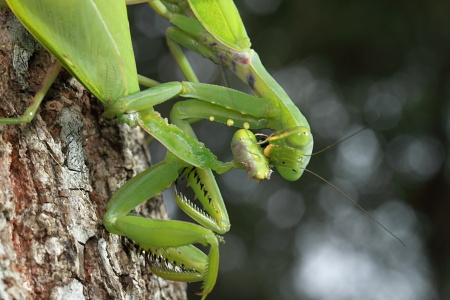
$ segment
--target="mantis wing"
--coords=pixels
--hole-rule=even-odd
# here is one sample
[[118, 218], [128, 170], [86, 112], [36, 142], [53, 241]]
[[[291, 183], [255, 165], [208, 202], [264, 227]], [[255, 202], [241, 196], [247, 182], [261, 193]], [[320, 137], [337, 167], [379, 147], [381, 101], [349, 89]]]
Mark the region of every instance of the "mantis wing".
[[[19, 19], [38, 41], [46, 47], [64, 66], [67, 70], [81, 82], [100, 100], [104, 103], [135, 93], [139, 91], [136, 68], [127, 18], [126, 4], [124, 0], [66, 0], [62, 1], [48, 0], [29, 1], [17, 0], [7, 0], [8, 5]], [[82, 15], [82, 20], [78, 17]]]
[[226, 46], [235, 50], [244, 50], [250, 48], [251, 43], [234, 2], [231, 0], [188, 0], [191, 8], [197, 18], [203, 26], [207, 29], [209, 33]]

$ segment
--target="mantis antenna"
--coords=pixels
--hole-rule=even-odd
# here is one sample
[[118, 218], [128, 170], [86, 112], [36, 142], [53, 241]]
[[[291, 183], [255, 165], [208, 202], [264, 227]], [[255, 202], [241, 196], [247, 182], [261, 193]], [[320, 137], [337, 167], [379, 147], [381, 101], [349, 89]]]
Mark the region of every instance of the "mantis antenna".
[[323, 152], [336, 146], [348, 140], [354, 136], [358, 134], [372, 126], [373, 124], [378, 122], [381, 120], [382, 116], [380, 115], [379, 119], [373, 121], [362, 128], [351, 134], [343, 139], [332, 144], [318, 151], [311, 154], [309, 155], [312, 156], [313, 156]]
[[365, 214], [369, 217], [378, 225], [386, 231], [393, 237], [397, 240], [406, 248], [406, 244], [398, 237], [383, 225], [376, 219], [366, 210], [359, 204], [349, 196], [332, 183], [316, 173], [307, 169], [305, 169], [305, 171], [311, 174], [330, 186], [339, 193], [350, 201]]

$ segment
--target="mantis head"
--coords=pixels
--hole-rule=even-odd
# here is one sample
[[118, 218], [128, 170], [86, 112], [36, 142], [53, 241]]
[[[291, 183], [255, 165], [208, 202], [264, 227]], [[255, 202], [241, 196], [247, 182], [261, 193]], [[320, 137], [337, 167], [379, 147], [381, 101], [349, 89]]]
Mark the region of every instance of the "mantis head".
[[304, 126], [298, 126], [279, 131], [271, 135], [267, 139], [268, 145], [264, 150], [264, 155], [269, 158], [270, 164], [276, 167], [281, 176], [287, 180], [294, 181], [300, 178], [309, 162], [311, 156], [313, 145], [313, 138], [310, 129]]

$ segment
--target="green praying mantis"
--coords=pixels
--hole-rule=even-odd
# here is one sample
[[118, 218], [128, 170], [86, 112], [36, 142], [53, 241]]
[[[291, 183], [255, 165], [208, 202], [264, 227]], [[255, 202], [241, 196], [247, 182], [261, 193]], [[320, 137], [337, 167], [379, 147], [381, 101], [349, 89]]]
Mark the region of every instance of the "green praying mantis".
[[[309, 160], [314, 145], [308, 122], [284, 91], [265, 69], [256, 53], [250, 47], [250, 42], [237, 9], [231, 0], [183, 0], [148, 1], [154, 10], [173, 24], [167, 31], [168, 45], [188, 81], [180, 82], [158, 83], [137, 75], [125, 5], [144, 1], [104, 0], [43, 0], [39, 1], [7, 0], [7, 4], [31, 34], [57, 58], [44, 80], [42, 88], [22, 117], [0, 119], [0, 123], [26, 123], [32, 120], [40, 104], [62, 66], [63, 66], [100, 100], [105, 106], [104, 116], [110, 118], [116, 117], [122, 122], [142, 128], [167, 148], [168, 152], [164, 160], [129, 180], [109, 201], [103, 223], [108, 231], [130, 238], [145, 251], [152, 271], [163, 278], [181, 281], [203, 281], [202, 300], [210, 293], [216, 282], [219, 265], [219, 245], [223, 238], [219, 237], [231, 228], [227, 212], [212, 171], [221, 174], [233, 168], [243, 168], [256, 180], [269, 179], [272, 166], [287, 180], [299, 180]], [[130, 212], [138, 205], [167, 188], [183, 173], [203, 208], [198, 207], [180, 192], [176, 192], [176, 200], [181, 209], [199, 224], [169, 220], [155, 220], [135, 215]], [[253, 89], [254, 96], [224, 87], [200, 83], [179, 46], [188, 48], [229, 69]], [[222, 162], [197, 139], [188, 120], [200, 118], [220, 122], [239, 128], [232, 141], [234, 161]], [[172, 109], [169, 122], [154, 109], [155, 105], [178, 96], [190, 99], [177, 102]], [[258, 142], [250, 129], [273, 129], [273, 134]], [[208, 254], [195, 247], [197, 243], [210, 247]], [[139, 84], [151, 87], [140, 92]]]

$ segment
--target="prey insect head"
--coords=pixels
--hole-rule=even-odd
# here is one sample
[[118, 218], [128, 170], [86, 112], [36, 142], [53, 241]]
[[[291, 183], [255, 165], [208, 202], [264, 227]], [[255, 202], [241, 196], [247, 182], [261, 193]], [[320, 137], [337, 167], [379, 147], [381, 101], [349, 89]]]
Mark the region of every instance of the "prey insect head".
[[240, 129], [234, 134], [231, 145], [232, 150], [235, 160], [245, 167], [246, 171], [250, 178], [254, 179], [258, 181], [265, 179], [270, 179], [272, 171], [270, 168], [269, 161], [262, 151], [260, 144], [257, 141], [255, 135], [251, 131], [244, 129]]

